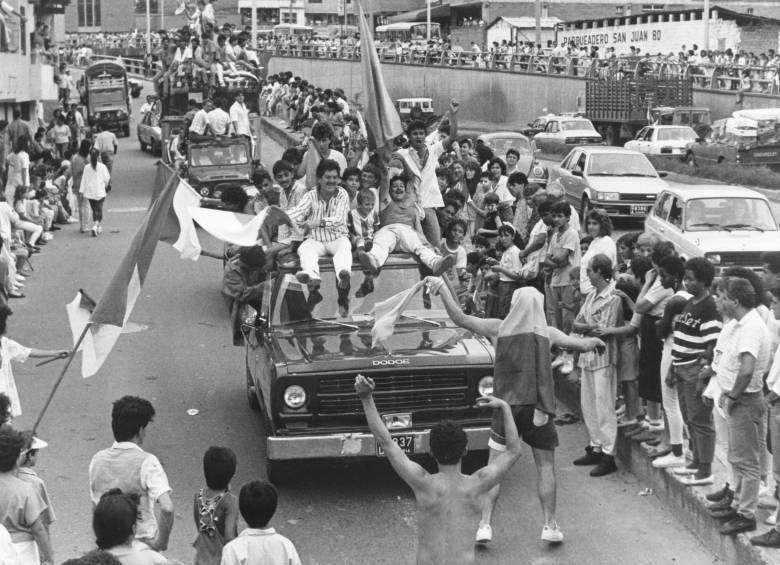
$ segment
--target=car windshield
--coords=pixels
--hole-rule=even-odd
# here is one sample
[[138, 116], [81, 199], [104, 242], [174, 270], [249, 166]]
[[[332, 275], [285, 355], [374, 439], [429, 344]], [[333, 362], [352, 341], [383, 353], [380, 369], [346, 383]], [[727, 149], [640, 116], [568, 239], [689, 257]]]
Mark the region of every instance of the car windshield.
[[587, 173], [594, 176], [636, 176], [657, 177], [657, 173], [653, 166], [644, 155], [631, 153], [599, 153], [591, 155], [588, 162]]
[[697, 136], [693, 129], [686, 127], [681, 127], [679, 128], [662, 128], [658, 130], [658, 135], [657, 137], [659, 141], [667, 141], [676, 140], [691, 141], [695, 140]]
[[[332, 271], [322, 271], [322, 281], [319, 290], [321, 299], [311, 293], [307, 285], [300, 284], [292, 273], [282, 273], [279, 291], [276, 296], [275, 303], [271, 305], [272, 311], [270, 322], [272, 326], [281, 326], [299, 324], [305, 322], [318, 323], [349, 323], [356, 324], [373, 322], [373, 316], [371, 312], [375, 305], [414, 285], [421, 280], [419, 268], [410, 264], [402, 268], [385, 266], [378, 276], [373, 278], [373, 291], [362, 297], [356, 296], [364, 281], [365, 276], [362, 270], [354, 270], [351, 275], [351, 290], [349, 294], [349, 314], [347, 318], [339, 318], [338, 297], [335, 276]], [[404, 312], [404, 318], [431, 322], [432, 328], [440, 324], [434, 320], [442, 321], [449, 319], [439, 297], [418, 292], [411, 299]]]
[[749, 198], [726, 197], [722, 198], [704, 198], [692, 200], [687, 203], [685, 211], [685, 225], [687, 230], [694, 231], [730, 231], [737, 230], [776, 231], [777, 227], [768, 204], [765, 200], [757, 198]]
[[245, 145], [232, 145], [230, 146], [199, 146], [191, 147], [190, 152], [190, 165], [195, 166], [211, 166], [233, 164], [244, 164], [249, 163]]
[[582, 130], [590, 130], [595, 131], [595, 130], [592, 124], [589, 120], [572, 120], [568, 121], [561, 121], [561, 131]]
[[532, 153], [530, 143], [527, 139], [523, 138], [505, 137], [507, 138], [496, 137], [498, 138], [491, 138], [486, 140], [486, 144], [492, 149], [495, 155], [504, 156], [509, 149], [512, 148], [516, 149], [521, 155], [529, 155]]

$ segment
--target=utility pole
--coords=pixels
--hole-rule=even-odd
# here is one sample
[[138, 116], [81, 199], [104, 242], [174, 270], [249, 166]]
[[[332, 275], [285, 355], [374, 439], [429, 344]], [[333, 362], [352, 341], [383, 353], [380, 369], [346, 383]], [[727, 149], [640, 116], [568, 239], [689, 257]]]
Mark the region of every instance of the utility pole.
[[535, 0], [534, 4], [535, 26], [535, 41], [537, 45], [541, 45], [542, 41], [541, 34], [541, 0]]
[[150, 4], [150, 0], [146, 0], [146, 44], [147, 52], [151, 53], [152, 49], [151, 44], [151, 25]]
[[159, 2], [160, 16], [160, 29], [165, 29], [165, 23], [164, 0], [158, 0]]
[[431, 39], [431, 0], [427, 0], [426, 5], [426, 17], [427, 25], [426, 38], [429, 43]]
[[253, 48], [257, 54], [258, 49], [257, 38], [258, 33], [257, 32], [257, 0], [253, 0], [251, 8], [251, 20], [252, 38], [252, 42]]
[[709, 52], [710, 48], [710, 34], [709, 30], [710, 26], [710, 0], [704, 0], [703, 17], [704, 39], [702, 48]]

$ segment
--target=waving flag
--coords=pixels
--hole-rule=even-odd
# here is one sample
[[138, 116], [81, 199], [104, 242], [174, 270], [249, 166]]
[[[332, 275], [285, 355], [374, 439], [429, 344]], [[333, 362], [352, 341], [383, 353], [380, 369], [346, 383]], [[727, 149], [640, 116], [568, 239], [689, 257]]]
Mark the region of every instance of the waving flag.
[[74, 337], [81, 334], [88, 323], [87, 333], [82, 343], [82, 374], [84, 378], [94, 375], [100, 368], [115, 344], [135, 305], [146, 277], [169, 210], [179, 183], [178, 177], [172, 176], [150, 207], [125, 256], [120, 264], [103, 296], [95, 306], [88, 318], [85, 314], [91, 306], [81, 290], [73, 302], [67, 306]]
[[421, 280], [410, 288], [394, 295], [383, 301], [375, 304], [371, 313], [375, 315], [375, 320], [371, 330], [372, 338], [372, 348], [381, 343], [386, 348], [385, 342], [393, 333], [395, 324], [403, 313], [412, 298], [424, 285], [425, 281]]
[[399, 116], [387, 91], [381, 70], [381, 66], [365, 14], [363, 8], [362, 3], [358, 0], [361, 59], [361, 70], [363, 87], [365, 99], [365, 118], [368, 131], [369, 148], [374, 150], [384, 146], [404, 132]]

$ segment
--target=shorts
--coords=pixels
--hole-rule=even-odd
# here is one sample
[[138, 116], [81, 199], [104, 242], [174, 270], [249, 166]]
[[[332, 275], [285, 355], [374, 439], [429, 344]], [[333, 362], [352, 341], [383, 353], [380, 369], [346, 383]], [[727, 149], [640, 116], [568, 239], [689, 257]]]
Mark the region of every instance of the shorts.
[[[558, 437], [552, 416], [548, 415], [548, 422], [540, 427], [533, 424], [534, 406], [511, 406], [511, 411], [521, 439], [528, 445], [533, 448], [547, 450], [554, 450], [558, 445]], [[491, 432], [488, 446], [497, 451], [506, 451], [503, 416], [501, 410], [494, 410], [491, 426]]]

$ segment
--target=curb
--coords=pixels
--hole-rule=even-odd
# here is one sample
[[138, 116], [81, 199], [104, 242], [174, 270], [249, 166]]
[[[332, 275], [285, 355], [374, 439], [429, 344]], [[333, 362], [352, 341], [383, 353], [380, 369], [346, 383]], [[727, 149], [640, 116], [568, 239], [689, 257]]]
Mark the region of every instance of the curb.
[[298, 132], [292, 132], [286, 129], [287, 123], [279, 118], [261, 117], [261, 123], [262, 131], [267, 135], [275, 142], [285, 148], [301, 145], [304, 136]]
[[[710, 517], [706, 509], [705, 491], [701, 487], [695, 488], [686, 487], [673, 478], [672, 471], [654, 468], [649, 458], [639, 443], [625, 437], [619, 429], [616, 456], [624, 469], [630, 472], [651, 489], [653, 493], [676, 518], [696, 535], [704, 545], [726, 564], [733, 565], [769, 565], [780, 562], [780, 554], [777, 550], [755, 547], [750, 544], [749, 538], [763, 532], [769, 527], [762, 523], [768, 511], [759, 509], [758, 521], [760, 527], [754, 532], [732, 536], [720, 535], [718, 521]], [[566, 377], [555, 375], [556, 398], [581, 416], [580, 391], [579, 383], [572, 382]], [[725, 470], [717, 460], [713, 464], [714, 475], [721, 478], [725, 476]], [[715, 489], [722, 483], [716, 478]]]

